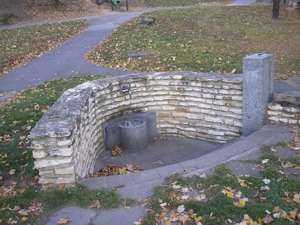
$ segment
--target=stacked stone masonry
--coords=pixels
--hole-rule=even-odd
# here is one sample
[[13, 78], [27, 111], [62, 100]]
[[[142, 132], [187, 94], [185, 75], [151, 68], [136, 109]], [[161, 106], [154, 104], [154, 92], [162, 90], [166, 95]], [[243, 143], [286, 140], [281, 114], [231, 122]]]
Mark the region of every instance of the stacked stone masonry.
[[39, 182], [44, 185], [53, 184], [64, 184], [73, 183], [77, 180], [93, 173], [96, 158], [104, 149], [104, 136], [102, 126], [106, 121], [127, 113], [152, 111], [156, 112], [158, 130], [161, 135], [173, 135], [223, 143], [240, 136], [242, 125], [242, 75], [224, 75], [181, 72], [183, 73], [156, 73], [145, 75], [134, 75], [88, 82], [66, 91], [44, 116], [32, 131], [31, 136], [35, 168], [39, 170], [40, 178]]
[[295, 105], [285, 105], [278, 103], [270, 103], [268, 107], [268, 121], [274, 124], [285, 124], [299, 126], [300, 124], [300, 107]]

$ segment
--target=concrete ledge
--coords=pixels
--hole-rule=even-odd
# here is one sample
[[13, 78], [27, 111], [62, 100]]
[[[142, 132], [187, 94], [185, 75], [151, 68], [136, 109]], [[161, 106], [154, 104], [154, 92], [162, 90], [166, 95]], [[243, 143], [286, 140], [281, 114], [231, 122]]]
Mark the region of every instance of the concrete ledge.
[[287, 141], [292, 139], [292, 131], [290, 127], [286, 127], [271, 125], [267, 125], [252, 134], [222, 148], [198, 158], [171, 165], [157, 168], [127, 175], [91, 178], [81, 180], [80, 183], [90, 189], [107, 188], [117, 188], [122, 197], [131, 197], [137, 199], [142, 199], [151, 195], [153, 187], [163, 183], [164, 179], [172, 175], [177, 174], [185, 176], [199, 175], [210, 170], [219, 165], [234, 160], [245, 159], [252, 154], [257, 154], [260, 152], [260, 148], [265, 145], [276, 144], [282, 142]]

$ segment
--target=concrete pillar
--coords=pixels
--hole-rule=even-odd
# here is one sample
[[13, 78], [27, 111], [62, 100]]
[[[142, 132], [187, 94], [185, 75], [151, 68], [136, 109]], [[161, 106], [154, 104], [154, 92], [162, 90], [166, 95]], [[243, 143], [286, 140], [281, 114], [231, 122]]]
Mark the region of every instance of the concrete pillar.
[[248, 135], [253, 132], [261, 128], [265, 124], [267, 109], [268, 104], [272, 97], [273, 89], [273, 58], [271, 54], [261, 53], [256, 54], [248, 55], [243, 59], [243, 127], [242, 131], [243, 135]]

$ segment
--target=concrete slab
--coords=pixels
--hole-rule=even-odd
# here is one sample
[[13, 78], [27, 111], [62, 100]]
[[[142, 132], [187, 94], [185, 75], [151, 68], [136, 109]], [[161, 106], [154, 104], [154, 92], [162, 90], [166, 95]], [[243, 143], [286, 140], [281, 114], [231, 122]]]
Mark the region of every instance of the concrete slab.
[[137, 152], [129, 152], [123, 151], [121, 156], [112, 157], [110, 151], [105, 151], [101, 154], [99, 156], [96, 163], [96, 171], [104, 167], [109, 164], [121, 165], [132, 164], [136, 164], [140, 166], [145, 170], [168, 165], [196, 158], [220, 148], [222, 144], [213, 143], [209, 142], [186, 138], [174, 137], [166, 137], [149, 144], [146, 148], [141, 150]]
[[133, 225], [134, 223], [135, 222], [140, 220], [145, 215], [146, 211], [146, 209], [141, 207], [135, 207], [131, 208], [124, 208], [102, 211], [92, 220], [92, 224], [97, 225]]
[[118, 195], [119, 193], [122, 198], [128, 198], [133, 199], [137, 201], [142, 201], [147, 198], [150, 197], [153, 193], [154, 188], [158, 186], [164, 182], [164, 179], [160, 178], [162, 179], [158, 179], [149, 181], [142, 183], [138, 183], [131, 185], [125, 185], [124, 187], [117, 189]]
[[299, 153], [293, 150], [288, 147], [279, 147], [275, 148], [276, 150], [275, 154], [282, 159], [289, 159], [297, 157]]
[[96, 211], [91, 209], [87, 209], [76, 207], [68, 207], [60, 210], [53, 214], [49, 219], [46, 225], [57, 225], [59, 220], [59, 219], [63, 218], [71, 220], [70, 221], [68, 224], [69, 225], [84, 225], [89, 224], [92, 218], [96, 216]]
[[243, 176], [247, 175], [252, 176], [259, 176], [260, 174], [258, 169], [254, 163], [250, 163], [241, 161], [231, 161], [226, 164], [232, 171], [236, 176]]
[[[163, 183], [164, 179], [175, 173], [185, 176], [201, 175], [202, 174], [212, 170], [215, 167], [223, 163], [228, 163], [233, 161], [246, 160], [252, 155], [258, 155], [262, 146], [270, 144], [275, 144], [292, 139], [292, 133], [291, 128], [271, 125], [267, 125], [260, 130], [246, 137], [241, 138], [240, 140], [212, 152], [196, 158], [166, 166], [156, 168], [132, 174], [121, 176], [102, 177], [90, 179], [85, 179], [80, 183], [88, 188], [95, 189], [103, 187], [104, 184], [105, 187], [116, 188], [119, 194], [124, 197], [131, 197], [140, 200], [151, 195], [151, 192], [154, 186], [157, 186]], [[240, 172], [255, 174], [256, 171], [254, 170], [252, 165], [246, 165], [244, 168], [242, 164], [234, 163], [232, 164], [236, 170], [236, 171], [241, 170]], [[250, 167], [253, 171], [249, 171]]]

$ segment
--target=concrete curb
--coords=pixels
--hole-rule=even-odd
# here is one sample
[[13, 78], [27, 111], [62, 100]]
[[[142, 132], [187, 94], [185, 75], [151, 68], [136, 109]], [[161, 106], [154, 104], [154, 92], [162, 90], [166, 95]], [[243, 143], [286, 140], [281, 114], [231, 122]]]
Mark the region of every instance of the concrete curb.
[[234, 160], [246, 159], [248, 155], [259, 153], [261, 147], [265, 145], [276, 144], [285, 141], [290, 140], [292, 136], [291, 128], [271, 125], [267, 125], [258, 131], [233, 143], [219, 149], [215, 151], [198, 158], [171, 165], [148, 170], [142, 172], [119, 176], [100, 177], [84, 179], [79, 183], [90, 189], [107, 188], [114, 188], [118, 190], [119, 194], [123, 197], [141, 200], [147, 197], [151, 196], [153, 188], [163, 183], [164, 179], [172, 175], [177, 174], [185, 176], [199, 175], [210, 170], [218, 165]]

